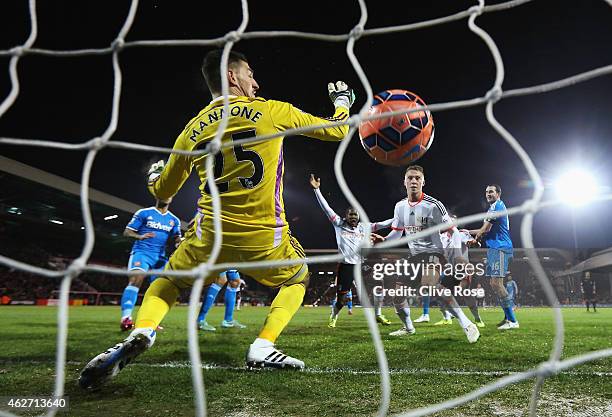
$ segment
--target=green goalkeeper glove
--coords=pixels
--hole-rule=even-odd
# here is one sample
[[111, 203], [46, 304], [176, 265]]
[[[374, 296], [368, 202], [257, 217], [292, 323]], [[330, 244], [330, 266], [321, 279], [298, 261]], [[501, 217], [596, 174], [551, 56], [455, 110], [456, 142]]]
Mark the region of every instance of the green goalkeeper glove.
[[165, 166], [165, 164], [164, 160], [160, 160], [157, 162], [152, 164], [148, 171], [148, 183], [150, 184], [154, 182], [158, 179], [162, 172]]
[[328, 88], [329, 96], [335, 107], [342, 107], [350, 109], [355, 100], [355, 96], [354, 92], [345, 82], [341, 81], [337, 81], [336, 83], [328, 83]]

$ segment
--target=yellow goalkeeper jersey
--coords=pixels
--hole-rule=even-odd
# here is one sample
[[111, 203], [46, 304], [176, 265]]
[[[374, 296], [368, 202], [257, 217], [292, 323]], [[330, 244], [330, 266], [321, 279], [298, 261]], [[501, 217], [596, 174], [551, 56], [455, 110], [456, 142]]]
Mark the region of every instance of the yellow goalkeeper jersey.
[[[221, 199], [221, 218], [223, 233], [223, 246], [252, 250], [265, 250], [277, 247], [288, 230], [283, 199], [283, 136], [269, 140], [224, 148], [215, 156], [214, 175]], [[281, 132], [288, 129], [316, 125], [323, 125], [349, 118], [348, 109], [339, 106], [331, 118], [325, 119], [308, 114], [285, 102], [238, 96], [229, 96], [229, 123], [222, 138], [224, 144], [245, 138]], [[164, 199], [175, 195], [195, 168], [201, 181], [201, 197], [198, 202], [199, 210], [203, 217], [203, 229], [205, 233], [214, 230], [212, 224], [212, 203], [205, 166], [205, 158], [172, 154], [159, 178], [148, 186], [150, 191], [157, 198]], [[221, 120], [223, 109], [223, 97], [218, 97], [191, 120], [175, 142], [174, 150], [190, 150], [203, 149], [214, 137]], [[348, 125], [324, 127], [302, 135], [328, 141], [341, 141], [347, 132]]]

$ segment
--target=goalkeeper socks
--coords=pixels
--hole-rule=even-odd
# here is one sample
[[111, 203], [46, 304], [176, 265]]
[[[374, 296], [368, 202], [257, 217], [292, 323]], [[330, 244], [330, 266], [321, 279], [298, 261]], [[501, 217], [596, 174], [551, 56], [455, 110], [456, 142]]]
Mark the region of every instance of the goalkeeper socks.
[[149, 328], [156, 329], [173, 304], [175, 303], [179, 295], [179, 291], [177, 286], [164, 277], [160, 277], [152, 283], [145, 294], [143, 301], [138, 313], [135, 328]]
[[422, 297], [423, 311], [422, 315], [429, 315], [430, 300], [430, 296], [424, 296]]
[[302, 304], [306, 288], [303, 283], [299, 283], [286, 286], [282, 286], [272, 303], [270, 310], [263, 327], [258, 337], [274, 343], [278, 337]]
[[380, 306], [376, 306], [378, 307], [375, 307], [375, 315], [378, 316], [382, 315], [382, 308]]
[[216, 283], [212, 283], [208, 289], [205, 297], [202, 304], [200, 312], [198, 316], [198, 322], [204, 321], [207, 314], [210, 309], [214, 303], [217, 296], [220, 291], [221, 287]]
[[233, 315], [234, 307], [236, 302], [237, 288], [234, 288], [228, 285], [225, 292], [225, 311], [224, 320], [229, 322], [233, 321]]
[[453, 316], [452, 316], [451, 312], [447, 309], [444, 309], [442, 313], [443, 313], [443, 316], [444, 320], [451, 320]]
[[137, 301], [139, 289], [140, 288], [132, 285], [128, 285], [124, 290], [121, 300], [121, 313], [122, 319], [127, 317], [131, 317], [133, 309]]

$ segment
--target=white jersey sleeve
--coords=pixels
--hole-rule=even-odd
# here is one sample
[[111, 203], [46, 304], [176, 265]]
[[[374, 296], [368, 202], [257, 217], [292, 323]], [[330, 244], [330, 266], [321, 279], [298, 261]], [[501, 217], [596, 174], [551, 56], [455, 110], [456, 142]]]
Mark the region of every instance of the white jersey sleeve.
[[319, 204], [327, 216], [330, 221], [336, 226], [340, 226], [343, 221], [341, 217], [337, 215], [333, 209], [329, 205], [318, 188], [314, 189], [315, 195]]
[[432, 212], [433, 222], [434, 225], [438, 225], [444, 223], [452, 223], [452, 220], [448, 214], [448, 213], [444, 206], [440, 201], [439, 202], [437, 199]]
[[371, 224], [371, 231], [374, 232], [378, 231], [382, 229], [389, 228], [393, 224], [394, 218], [391, 218], [381, 222], [376, 222]]
[[386, 236], [385, 240], [392, 240], [401, 238], [403, 234], [405, 227], [404, 223], [404, 219], [401, 206], [401, 201], [395, 205], [394, 212], [394, 216], [392, 220], [391, 227], [391, 232]]

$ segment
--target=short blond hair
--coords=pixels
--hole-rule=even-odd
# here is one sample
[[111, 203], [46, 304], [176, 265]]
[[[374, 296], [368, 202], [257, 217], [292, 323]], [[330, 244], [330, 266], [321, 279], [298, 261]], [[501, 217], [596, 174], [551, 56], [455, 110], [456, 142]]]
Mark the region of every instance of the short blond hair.
[[421, 172], [424, 178], [424, 170], [422, 166], [418, 165], [411, 165], [409, 166], [408, 166], [405, 172], [406, 175], [408, 171], [413, 170]]

